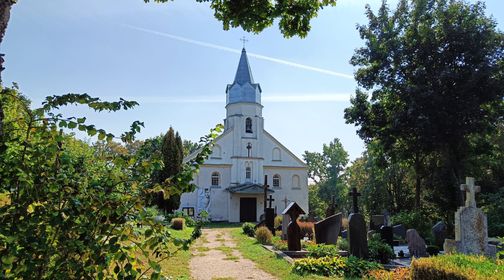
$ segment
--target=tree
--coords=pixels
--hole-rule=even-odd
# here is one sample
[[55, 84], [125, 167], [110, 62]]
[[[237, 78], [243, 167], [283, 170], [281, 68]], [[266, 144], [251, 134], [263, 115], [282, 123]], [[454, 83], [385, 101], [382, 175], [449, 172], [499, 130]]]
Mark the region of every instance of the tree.
[[185, 157], [201, 148], [201, 146], [199, 143], [193, 142], [190, 140], [185, 140], [187, 139], [183, 140], [183, 145], [184, 157]]
[[305, 151], [303, 158], [308, 166], [308, 177], [316, 183], [318, 190], [318, 196], [327, 203], [331, 203], [332, 196], [336, 198], [336, 203], [340, 206], [346, 202], [346, 189], [343, 178], [344, 173], [343, 172], [348, 162], [348, 154], [344, 149], [339, 139], [336, 138], [328, 144], [323, 144], [322, 153]]
[[504, 114], [504, 79], [504, 36], [496, 28], [496, 22], [485, 16], [483, 3], [470, 4], [460, 1], [430, 0], [401, 0], [393, 13], [384, 2], [376, 15], [366, 6], [369, 24], [357, 26], [361, 37], [367, 45], [357, 50], [351, 60], [352, 65], [360, 67], [354, 74], [359, 86], [371, 92], [371, 98], [359, 89], [345, 112], [346, 123], [352, 123], [359, 127], [357, 134], [368, 143], [378, 140], [385, 152], [393, 161], [406, 163], [415, 169], [415, 205], [420, 208], [422, 180], [427, 177], [426, 161], [440, 161], [448, 172], [444, 174], [444, 182], [437, 186], [446, 190], [454, 200], [456, 188], [464, 178], [470, 135], [484, 133], [495, 128], [498, 118]]
[[[177, 132], [176, 134], [171, 126], [167, 133], [163, 136], [161, 148], [161, 155], [164, 166], [157, 175], [156, 183], [161, 183], [181, 172], [183, 157], [183, 147], [181, 138]], [[180, 194], [171, 195], [168, 199], [165, 199], [163, 192], [158, 193], [157, 203], [158, 207], [166, 212], [171, 212], [179, 208], [180, 202]]]

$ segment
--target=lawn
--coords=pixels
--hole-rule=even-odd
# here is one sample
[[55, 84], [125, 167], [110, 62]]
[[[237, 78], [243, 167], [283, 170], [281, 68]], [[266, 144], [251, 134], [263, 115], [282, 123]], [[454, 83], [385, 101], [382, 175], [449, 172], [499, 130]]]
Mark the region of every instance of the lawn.
[[303, 279], [329, 279], [328, 277], [316, 276], [302, 276], [292, 273], [291, 272], [291, 264], [280, 257], [279, 257], [274, 253], [264, 248], [254, 239], [242, 234], [242, 229], [239, 227], [230, 228], [231, 235], [237, 244], [237, 248], [245, 258], [249, 259], [255, 262], [259, 268], [271, 274], [280, 279], [292, 280]]

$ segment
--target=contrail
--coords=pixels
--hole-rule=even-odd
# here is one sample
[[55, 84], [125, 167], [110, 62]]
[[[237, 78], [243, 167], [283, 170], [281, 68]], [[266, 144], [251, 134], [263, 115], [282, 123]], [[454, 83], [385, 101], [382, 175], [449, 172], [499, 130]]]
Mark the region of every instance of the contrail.
[[[239, 54], [242, 52], [236, 49], [214, 44], [191, 39], [166, 33], [149, 29], [134, 26], [126, 24], [121, 24], [128, 28], [168, 38], [192, 44], [206, 47]], [[342, 73], [320, 68], [284, 60], [262, 55], [248, 52], [248, 56], [263, 60], [269, 61], [290, 66], [298, 68], [321, 73], [344, 78], [349, 79], [353, 79], [353, 76], [348, 74]]]

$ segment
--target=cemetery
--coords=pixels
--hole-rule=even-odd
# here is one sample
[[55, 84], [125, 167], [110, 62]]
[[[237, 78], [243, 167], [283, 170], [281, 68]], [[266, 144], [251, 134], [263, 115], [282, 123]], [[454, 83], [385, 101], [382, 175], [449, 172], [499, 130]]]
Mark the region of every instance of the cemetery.
[[497, 0], [474, 1], [417, 0], [371, 1], [359, 0], [194, 0], [71, 0], [0, 0], [0, 279], [117, 279], [230, 280], [234, 279], [289, 280], [354, 279], [383, 280], [504, 280], [504, 26], [504, 2]]

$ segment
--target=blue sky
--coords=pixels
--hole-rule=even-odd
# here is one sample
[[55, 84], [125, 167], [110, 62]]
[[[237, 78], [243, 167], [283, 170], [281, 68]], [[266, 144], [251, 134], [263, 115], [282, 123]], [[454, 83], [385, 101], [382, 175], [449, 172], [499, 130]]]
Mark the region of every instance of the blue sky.
[[[88, 94], [106, 99], [126, 98], [138, 101], [141, 105], [132, 111], [96, 114], [78, 107], [70, 107], [64, 111], [70, 115], [86, 115], [89, 122], [116, 134], [126, 130], [131, 122], [138, 120], [146, 122], [140, 138], [146, 138], [164, 133], [170, 125], [180, 132], [183, 138], [195, 141], [225, 117], [225, 86], [233, 80], [242, 46], [241, 37], [246, 36], [248, 40], [246, 46], [255, 81], [262, 84], [265, 128], [299, 157], [305, 150], [320, 151], [323, 143], [327, 143], [336, 137], [341, 140], [351, 159], [358, 157], [363, 150], [363, 144], [356, 134], [354, 126], [345, 124], [342, 111], [349, 106], [349, 97], [355, 91], [356, 83], [351, 77], [354, 69], [348, 62], [355, 49], [363, 45], [356, 30], [356, 23], [365, 24], [364, 5], [368, 2], [375, 10], [382, 1], [340, 0], [336, 7], [325, 8], [312, 23], [312, 29], [307, 38], [284, 39], [275, 25], [256, 36], [239, 29], [224, 31], [206, 2], [179, 0], [165, 4], [146, 4], [139, 0], [22, 0], [13, 7], [11, 19], [1, 51], [6, 54], [6, 69], [3, 75], [4, 83], [17, 82], [23, 92], [38, 105], [45, 96], [71, 92]], [[502, 31], [504, 21], [504, 4], [499, 0], [486, 1], [488, 13], [496, 18]], [[392, 8], [396, 1], [390, 1]]]

